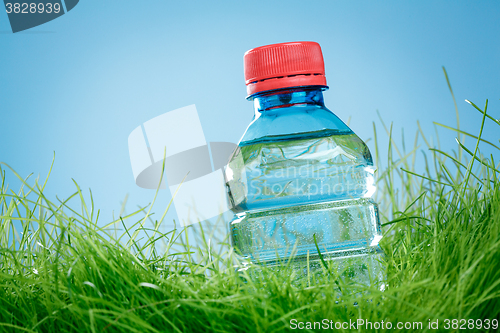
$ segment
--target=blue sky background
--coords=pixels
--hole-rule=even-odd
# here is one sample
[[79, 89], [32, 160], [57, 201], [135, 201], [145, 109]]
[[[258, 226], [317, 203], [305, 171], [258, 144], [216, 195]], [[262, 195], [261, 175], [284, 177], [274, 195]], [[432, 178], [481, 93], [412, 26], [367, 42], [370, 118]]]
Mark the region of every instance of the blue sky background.
[[[32, 173], [46, 177], [55, 150], [56, 160], [46, 192], [49, 198], [65, 198], [75, 191], [71, 178], [75, 179], [84, 190], [92, 189], [95, 206], [101, 210], [101, 224], [110, 222], [113, 209], [116, 213], [125, 195], [129, 193], [128, 212], [151, 201], [155, 191], [142, 189], [135, 185], [128, 155], [127, 138], [132, 130], [146, 121], [165, 112], [191, 104], [196, 104], [207, 141], [238, 141], [253, 116], [253, 105], [245, 100], [246, 92], [243, 75], [243, 53], [251, 48], [272, 43], [306, 40], [319, 42], [323, 50], [329, 91], [325, 92], [326, 105], [345, 121], [351, 116], [350, 127], [364, 140], [373, 136], [372, 122], [379, 124], [376, 109], [387, 123], [393, 122], [397, 141], [404, 126], [408, 145], [412, 145], [418, 119], [427, 134], [434, 135], [433, 121], [451, 125], [456, 124], [454, 107], [441, 67], [446, 67], [456, 96], [463, 128], [477, 134], [482, 117], [463, 100], [469, 99], [482, 107], [488, 97], [490, 114], [500, 119], [500, 1], [316, 1], [308, 3], [303, 1], [209, 1], [189, 2], [158, 0], [83, 0], [70, 12], [53, 21], [21, 33], [12, 34], [6, 12], [0, 11], [0, 161], [10, 164], [22, 177]], [[455, 148], [454, 133], [440, 129], [441, 145], [447, 150]], [[163, 190], [158, 199], [158, 212], [163, 211], [170, 199], [169, 190]], [[497, 144], [500, 135], [488, 125], [484, 136]], [[11, 173], [6, 174], [12, 188], [18, 190], [19, 184]], [[168, 221], [176, 217], [173, 209], [167, 216]]]

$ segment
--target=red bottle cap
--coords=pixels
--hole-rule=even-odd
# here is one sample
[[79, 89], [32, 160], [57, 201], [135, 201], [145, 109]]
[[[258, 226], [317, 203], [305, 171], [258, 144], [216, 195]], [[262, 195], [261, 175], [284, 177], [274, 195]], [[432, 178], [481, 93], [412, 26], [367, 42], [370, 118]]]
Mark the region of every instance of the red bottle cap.
[[320, 45], [315, 42], [289, 42], [258, 47], [247, 51], [244, 56], [244, 66], [245, 82], [247, 86], [247, 94], [251, 95], [259, 92], [283, 88], [314, 85], [326, 87], [326, 81], [323, 58]]

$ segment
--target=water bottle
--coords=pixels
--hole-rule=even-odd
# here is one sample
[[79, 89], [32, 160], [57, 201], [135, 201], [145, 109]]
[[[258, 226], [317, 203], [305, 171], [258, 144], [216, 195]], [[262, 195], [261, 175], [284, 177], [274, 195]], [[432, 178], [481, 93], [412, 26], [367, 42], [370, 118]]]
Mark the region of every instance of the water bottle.
[[340, 276], [367, 283], [379, 279], [383, 273], [380, 259], [383, 254], [379, 246], [382, 236], [376, 203], [371, 198], [376, 190], [372, 157], [366, 144], [343, 122], [331, 111], [325, 107], [322, 92], [327, 89], [322, 51], [319, 44], [314, 42], [292, 42], [257, 47], [246, 52], [244, 56], [244, 71], [248, 96], [247, 100], [253, 101], [255, 111], [253, 119], [243, 135], [225, 170], [225, 180], [230, 204], [235, 215], [229, 226], [231, 243], [237, 253], [248, 263], [272, 266], [284, 259], [293, 259], [303, 274], [311, 271], [324, 272], [321, 263], [333, 260]]

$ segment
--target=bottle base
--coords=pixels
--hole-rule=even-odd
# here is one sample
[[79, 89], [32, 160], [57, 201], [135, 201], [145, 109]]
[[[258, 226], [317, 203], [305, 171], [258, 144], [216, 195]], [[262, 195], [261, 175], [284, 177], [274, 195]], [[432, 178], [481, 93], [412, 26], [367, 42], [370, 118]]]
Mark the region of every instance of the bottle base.
[[256, 263], [248, 261], [244, 263], [240, 271], [246, 271], [251, 279], [263, 281], [269, 278], [269, 274], [276, 275], [282, 275], [289, 279], [292, 284], [297, 286], [312, 285], [320, 281], [324, 281], [326, 276], [335, 280], [339, 279], [342, 281], [342, 285], [374, 287], [382, 291], [385, 289], [386, 271], [383, 251], [378, 247], [360, 250], [347, 251], [330, 255], [324, 255], [322, 260], [318, 255], [310, 256], [293, 257], [282, 261], [269, 261], [261, 263]]

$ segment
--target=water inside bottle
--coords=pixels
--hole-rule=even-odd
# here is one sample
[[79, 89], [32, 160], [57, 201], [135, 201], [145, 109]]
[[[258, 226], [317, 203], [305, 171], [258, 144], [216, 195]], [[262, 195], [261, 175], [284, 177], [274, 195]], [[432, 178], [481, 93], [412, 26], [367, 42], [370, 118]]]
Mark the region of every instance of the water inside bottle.
[[298, 258], [317, 255], [319, 249], [323, 255], [335, 257], [369, 252], [378, 247], [378, 243], [382, 236], [379, 223], [377, 206], [370, 198], [375, 191], [374, 170], [371, 156], [366, 144], [352, 132], [324, 130], [283, 137], [266, 137], [250, 142], [242, 142], [226, 168], [226, 177], [230, 200], [237, 215], [230, 225], [233, 245], [240, 255], [255, 262], [269, 262], [293, 256]]

